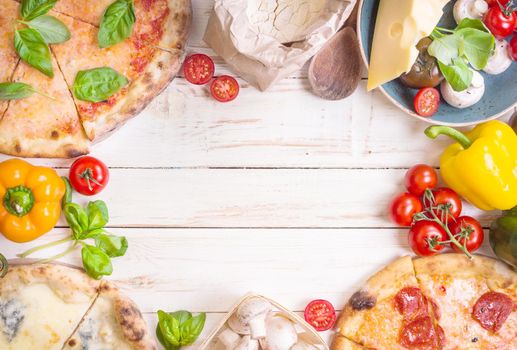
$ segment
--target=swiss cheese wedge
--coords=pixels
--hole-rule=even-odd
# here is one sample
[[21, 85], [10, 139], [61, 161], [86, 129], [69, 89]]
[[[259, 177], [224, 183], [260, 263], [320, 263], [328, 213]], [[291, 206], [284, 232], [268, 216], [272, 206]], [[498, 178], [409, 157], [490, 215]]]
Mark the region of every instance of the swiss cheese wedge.
[[380, 0], [375, 29], [369, 69], [368, 86], [368, 92], [392, 80], [409, 71], [418, 57], [417, 43], [423, 38], [429, 36], [438, 23], [443, 14], [443, 7], [450, 1], [446, 0]]

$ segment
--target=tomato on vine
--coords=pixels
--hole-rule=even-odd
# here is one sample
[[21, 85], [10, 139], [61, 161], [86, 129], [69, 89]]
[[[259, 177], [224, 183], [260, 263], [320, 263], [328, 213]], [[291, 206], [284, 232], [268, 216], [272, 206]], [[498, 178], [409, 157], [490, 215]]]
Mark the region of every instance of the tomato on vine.
[[78, 159], [71, 166], [69, 174], [69, 179], [72, 186], [78, 193], [88, 196], [97, 194], [105, 188], [109, 180], [109, 168], [100, 160], [90, 156], [86, 156]]
[[492, 34], [498, 39], [501, 40], [507, 37], [513, 33], [517, 25], [517, 14], [511, 6], [512, 2], [510, 2], [505, 6], [503, 5], [490, 7], [484, 16], [483, 21]]
[[[463, 247], [472, 253], [480, 248], [484, 240], [484, 232], [482, 227], [480, 223], [475, 219], [469, 216], [461, 216], [454, 222], [449, 225], [450, 230], [452, 234]], [[451, 248], [458, 252], [462, 252], [462, 250], [456, 245], [451, 242]]]
[[401, 226], [410, 226], [413, 221], [413, 216], [423, 210], [423, 206], [419, 197], [413, 194], [409, 193], [402, 193], [394, 198], [390, 204], [390, 216], [392, 220], [397, 224]]
[[440, 219], [445, 222], [449, 222], [453, 221], [459, 217], [462, 211], [462, 203], [461, 199], [453, 189], [443, 187], [432, 191], [427, 190], [424, 196], [423, 202], [425, 207], [428, 208], [432, 207], [432, 212]]
[[423, 256], [431, 256], [436, 254], [445, 248], [445, 245], [439, 243], [446, 242], [448, 238], [447, 233], [441, 225], [435, 222], [422, 220], [415, 223], [411, 228], [409, 232], [409, 244], [416, 255]]
[[405, 176], [405, 185], [407, 190], [411, 193], [417, 196], [423, 195], [426, 189], [432, 189], [436, 187], [438, 179], [436, 171], [430, 166], [423, 164], [418, 164], [409, 169]]

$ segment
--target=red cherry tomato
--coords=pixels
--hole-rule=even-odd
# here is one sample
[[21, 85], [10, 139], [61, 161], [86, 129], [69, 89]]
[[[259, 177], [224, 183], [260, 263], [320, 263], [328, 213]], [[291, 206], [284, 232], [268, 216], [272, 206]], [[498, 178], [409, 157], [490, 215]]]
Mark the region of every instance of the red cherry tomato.
[[[462, 202], [460, 198], [456, 193], [456, 192], [449, 188], [440, 188], [433, 191], [434, 201], [434, 206], [447, 205], [449, 209], [448, 218], [447, 222], [450, 222], [459, 217], [461, 213], [462, 209]], [[441, 219], [444, 218], [445, 222], [445, 211], [441, 209], [436, 209], [432, 211]], [[430, 204], [428, 200], [424, 199], [424, 206], [429, 208]]]
[[[479, 249], [482, 244], [484, 240], [484, 232], [482, 227], [480, 223], [475, 219], [471, 217], [467, 216], [460, 216], [456, 221], [451, 223], [449, 226], [450, 232], [454, 235], [461, 245], [466, 244], [466, 248], [469, 252], [473, 252]], [[458, 252], [462, 251], [455, 244], [451, 243], [451, 247]], [[466, 236], [461, 237], [463, 231]]]
[[392, 201], [390, 205], [390, 214], [392, 221], [401, 226], [410, 226], [413, 221], [413, 216], [417, 213], [421, 212], [423, 209], [422, 203], [419, 197], [413, 194], [409, 193], [403, 193], [396, 196]]
[[109, 180], [109, 169], [102, 161], [90, 156], [86, 156], [78, 159], [71, 166], [69, 173], [69, 179], [72, 186], [78, 193], [89, 196], [94, 195], [102, 191], [106, 186]]
[[220, 102], [227, 102], [231, 101], [235, 99], [239, 93], [239, 85], [237, 81], [232, 77], [224, 75], [217, 78], [212, 82], [211, 87], [211, 93], [214, 98]]
[[440, 94], [437, 89], [432, 87], [428, 87], [420, 90], [415, 97], [414, 102], [414, 107], [417, 114], [423, 117], [430, 117], [434, 115], [438, 110], [440, 103]]
[[423, 164], [418, 164], [409, 169], [405, 176], [405, 185], [407, 190], [411, 193], [415, 195], [420, 196], [424, 193], [426, 189], [432, 189], [436, 187], [438, 179], [436, 171], [431, 167], [427, 165]]
[[[423, 256], [432, 256], [443, 250], [445, 246], [437, 243], [446, 241], [448, 237], [446, 232], [438, 223], [429, 221], [422, 220], [414, 224], [410, 229], [408, 238], [409, 244], [416, 255]], [[435, 242], [434, 250], [430, 243]]]
[[213, 77], [215, 69], [214, 63], [212, 59], [208, 56], [203, 54], [195, 54], [186, 58], [184, 62], [183, 69], [185, 78], [192, 84], [201, 85], [208, 83]]
[[516, 27], [517, 23], [517, 16], [515, 12], [511, 12], [511, 9], [505, 10], [499, 6], [494, 6], [489, 8], [488, 12], [484, 16], [483, 21], [487, 27], [491, 32], [497, 39], [501, 40], [512, 34]]
[[334, 325], [336, 321], [336, 313], [334, 308], [332, 304], [325, 300], [315, 300], [310, 302], [305, 309], [304, 316], [305, 320], [319, 332], [324, 331], [331, 329]]
[[517, 61], [517, 35], [514, 35], [512, 39], [509, 44], [508, 50], [510, 55], [514, 61]]
[[504, 7], [512, 0], [485, 0], [487, 3], [489, 7], [495, 6], [499, 6], [500, 5]]

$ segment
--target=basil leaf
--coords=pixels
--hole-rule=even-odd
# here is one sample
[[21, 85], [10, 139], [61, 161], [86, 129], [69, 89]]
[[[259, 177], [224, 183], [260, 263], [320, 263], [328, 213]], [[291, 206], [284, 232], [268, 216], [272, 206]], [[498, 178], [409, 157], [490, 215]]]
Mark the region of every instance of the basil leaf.
[[180, 347], [180, 341], [181, 333], [179, 323], [180, 322], [169, 314], [159, 309], [158, 314], [158, 320], [159, 318], [158, 326], [165, 341], [176, 347]]
[[193, 344], [197, 340], [201, 333], [205, 325], [206, 317], [206, 313], [202, 313], [198, 315], [189, 319], [182, 325], [181, 330], [181, 340], [180, 345], [185, 346]]
[[62, 43], [67, 41], [71, 38], [71, 34], [65, 24], [58, 19], [52, 16], [46, 15], [35, 18], [29, 22], [21, 22], [36, 30], [40, 33], [44, 40], [48, 44], [53, 44]]
[[17, 52], [21, 59], [51, 78], [54, 76], [50, 49], [39, 32], [31, 28], [23, 28], [25, 29], [15, 30], [14, 45]]
[[98, 200], [97, 201], [89, 202], [87, 208], [89, 224], [88, 225], [88, 230], [102, 229], [105, 225], [106, 226], [109, 220], [109, 216], [107, 207], [104, 201]]
[[473, 67], [477, 70], [481, 70], [485, 68], [492, 54], [495, 47], [495, 38], [492, 34], [473, 28], [465, 28], [458, 31], [457, 34], [463, 38], [463, 53]]
[[129, 83], [128, 79], [111, 68], [107, 67], [102, 67], [78, 72], [75, 79], [73, 88], [75, 97], [81, 100], [91, 102], [99, 102], [104, 101], [119, 91], [123, 87]]
[[124, 40], [130, 36], [136, 19], [133, 1], [131, 0], [117, 0], [110, 5], [106, 10], [102, 18], [98, 34], [98, 41], [101, 48], [112, 46]]
[[128, 243], [126, 238], [122, 236], [123, 237], [113, 235], [109, 235], [102, 233], [95, 237], [96, 246], [106, 253], [110, 258], [123, 256], [126, 252], [128, 247]]
[[464, 18], [458, 25], [456, 29], [456, 31], [460, 30], [461, 29], [468, 28], [477, 29], [483, 31], [487, 33], [490, 33], [489, 29], [486, 26], [480, 19]]
[[75, 203], [68, 203], [64, 206], [63, 210], [67, 223], [70, 225], [73, 235], [76, 240], [80, 239], [83, 234], [88, 228], [88, 216], [86, 212], [83, 207]]
[[180, 327], [188, 320], [192, 318], [193, 316], [190, 312], [182, 310], [171, 313], [170, 313], [172, 317], [176, 318], [178, 321], [180, 325]]
[[53, 8], [57, 1], [58, 0], [21, 0], [21, 17], [24, 19], [29, 21], [35, 18], [45, 14], [51, 9]]
[[446, 65], [439, 61], [438, 62], [440, 70], [444, 76], [447, 81], [455, 91], [463, 91], [467, 89], [472, 83], [473, 73], [464, 61], [464, 60], [460, 58], [456, 58], [453, 63], [453, 65]]
[[61, 177], [65, 185], [65, 193], [62, 199], [61, 204], [61, 205], [63, 209], [66, 205], [67, 204], [71, 203], [72, 199], [72, 195], [73, 191], [72, 187], [68, 178], [64, 176]]
[[34, 88], [28, 84], [17, 82], [7, 82], [3, 83], [0, 83], [0, 100], [12, 100], [21, 99], [29, 97], [36, 92]]
[[442, 37], [434, 39], [430, 46], [428, 48], [428, 53], [432, 56], [436, 58], [443, 63], [447, 65], [452, 64], [453, 59], [458, 58], [461, 54], [462, 40], [463, 40], [461, 36], [454, 34], [446, 35]]
[[88, 275], [95, 279], [99, 279], [103, 277], [101, 276], [111, 275], [113, 270], [111, 262], [109, 256], [100, 249], [94, 246], [88, 245], [84, 245], [81, 252], [82, 257], [83, 265]]
[[159, 341], [165, 350], [179, 350], [180, 348], [179, 346], [175, 346], [169, 343], [164, 337], [159, 326], [156, 329], [156, 336]]

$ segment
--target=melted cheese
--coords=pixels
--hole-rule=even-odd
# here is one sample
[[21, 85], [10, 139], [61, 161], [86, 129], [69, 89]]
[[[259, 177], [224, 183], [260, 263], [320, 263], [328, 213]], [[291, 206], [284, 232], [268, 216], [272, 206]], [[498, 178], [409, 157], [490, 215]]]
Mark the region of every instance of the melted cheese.
[[376, 88], [383, 84], [392, 80], [409, 71], [418, 57], [417, 43], [423, 38], [429, 36], [438, 23], [443, 14], [443, 7], [450, 1], [446, 0], [381, 0], [377, 16], [370, 63], [368, 82], [368, 91]]

